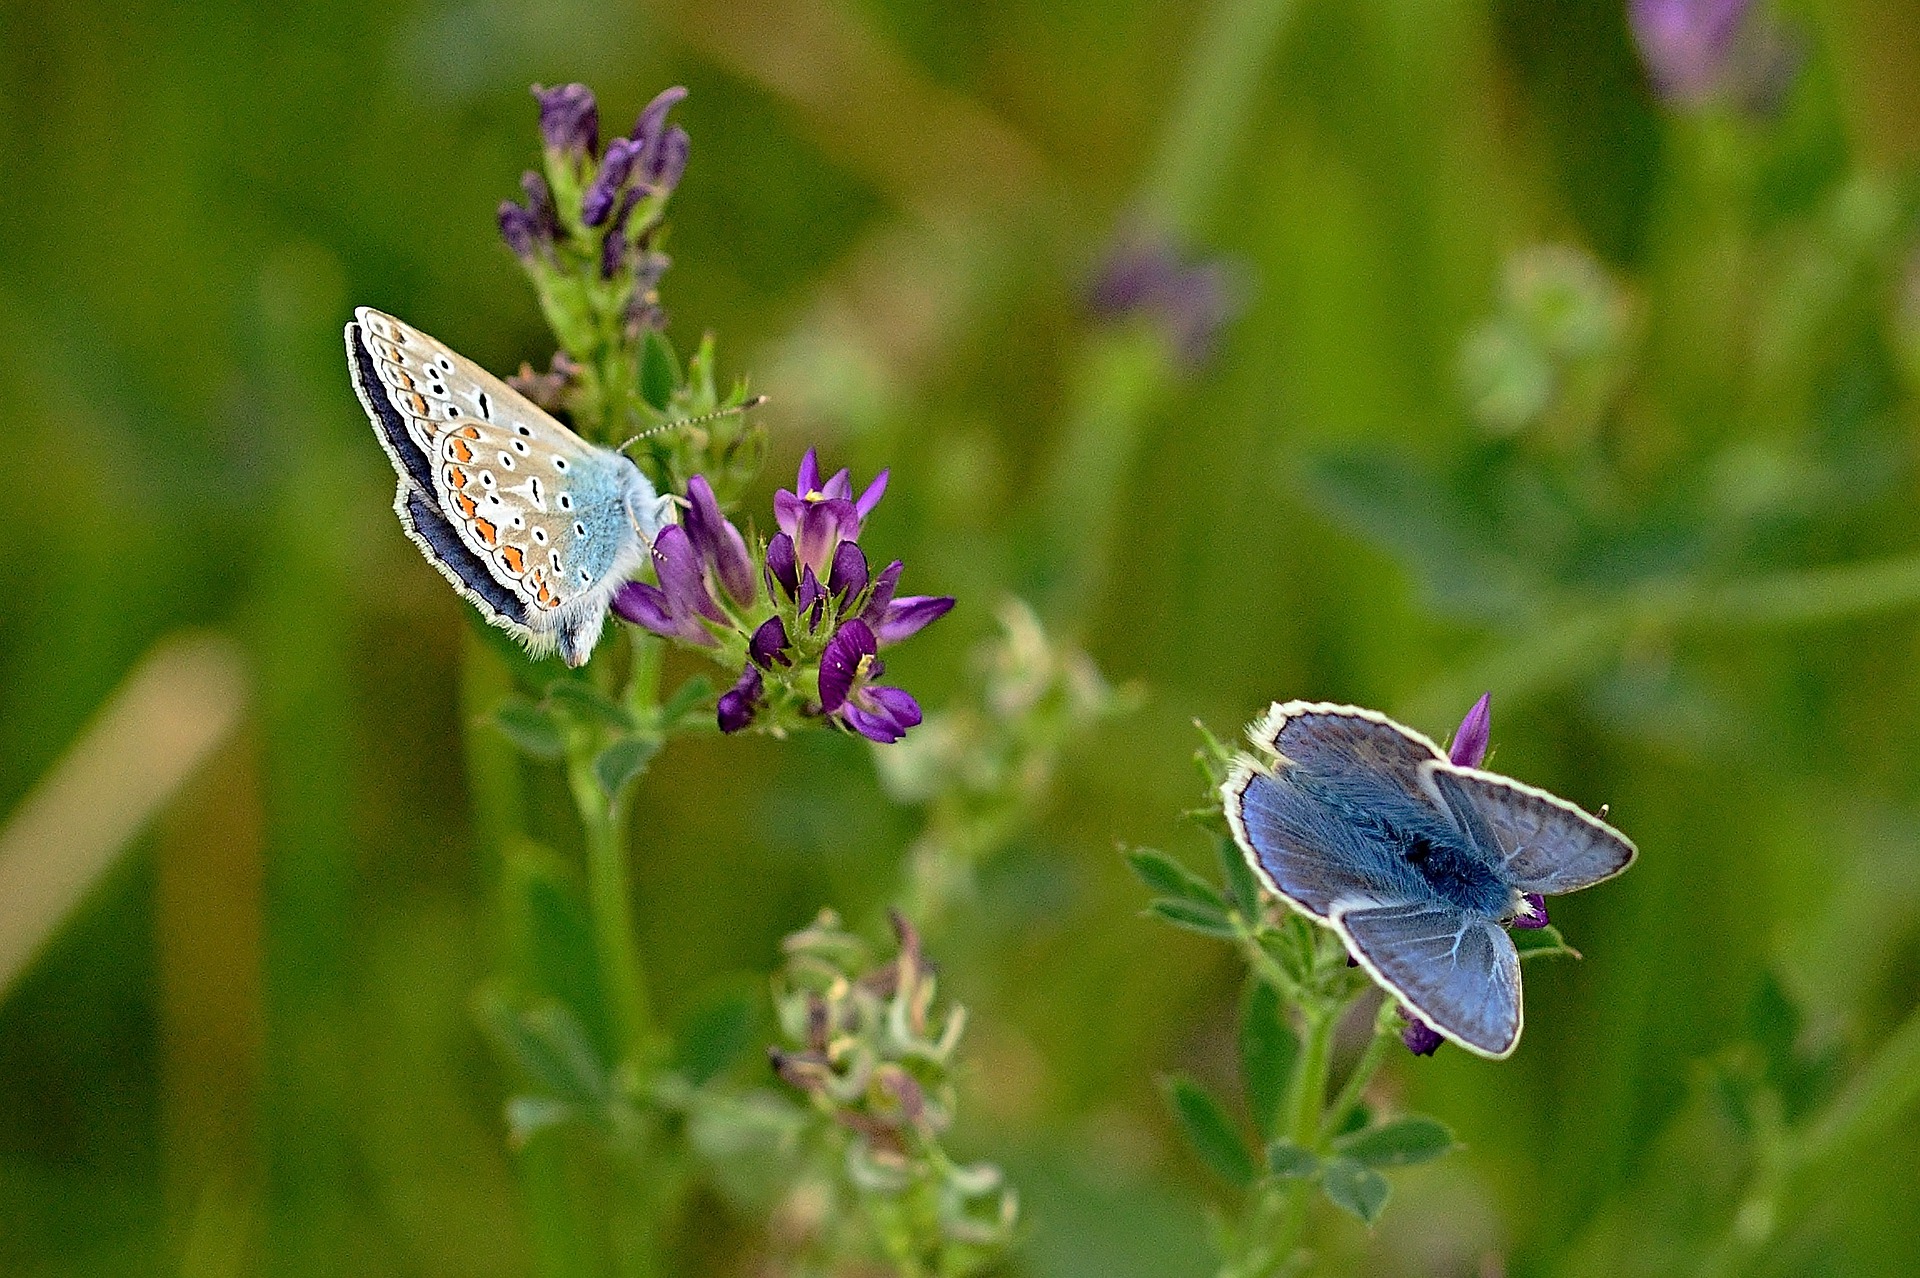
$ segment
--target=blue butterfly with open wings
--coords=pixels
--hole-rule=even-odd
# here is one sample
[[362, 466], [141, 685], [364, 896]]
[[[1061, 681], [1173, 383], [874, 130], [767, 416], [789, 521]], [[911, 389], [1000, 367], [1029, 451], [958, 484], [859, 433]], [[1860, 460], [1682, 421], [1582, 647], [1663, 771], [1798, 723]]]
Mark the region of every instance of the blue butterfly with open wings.
[[1534, 911], [1527, 895], [1558, 895], [1590, 886], [1622, 873], [1636, 857], [1635, 845], [1606, 822], [1542, 790], [1452, 760], [1426, 737], [1369, 709], [1296, 701], [1276, 705], [1248, 731], [1253, 744], [1271, 761], [1242, 755], [1222, 786], [1226, 815], [1237, 843], [1260, 880], [1286, 904], [1338, 933], [1360, 966], [1440, 1035], [1479, 1055], [1500, 1060], [1516, 1049], [1523, 1023], [1518, 951], [1504, 928]]

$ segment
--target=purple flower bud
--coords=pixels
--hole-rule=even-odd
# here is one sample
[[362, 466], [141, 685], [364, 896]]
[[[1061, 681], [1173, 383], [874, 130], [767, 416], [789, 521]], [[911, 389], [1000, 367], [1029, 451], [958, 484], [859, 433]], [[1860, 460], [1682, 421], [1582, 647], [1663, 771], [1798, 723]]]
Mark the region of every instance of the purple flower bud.
[[573, 83], [549, 89], [536, 84], [531, 90], [539, 103], [541, 132], [546, 149], [563, 155], [577, 163], [592, 156], [598, 149], [599, 128], [597, 106], [593, 93], [584, 85]]
[[559, 231], [558, 213], [550, 189], [544, 177], [539, 173], [529, 170], [522, 173], [521, 184], [529, 211], [532, 215], [541, 234], [549, 240], [557, 238]]
[[1655, 91], [1667, 101], [1681, 105], [1698, 105], [1723, 88], [1733, 63], [1738, 38], [1751, 8], [1751, 0], [1629, 0], [1629, 22]]
[[1411, 1053], [1417, 1056], [1432, 1056], [1444, 1041], [1441, 1035], [1417, 1017], [1408, 1012], [1403, 1007], [1402, 1012], [1408, 1019], [1401, 1035], [1403, 1043]]
[[902, 560], [894, 560], [874, 578], [873, 590], [860, 616], [871, 625], [878, 626], [892, 600], [904, 567]]
[[792, 658], [786, 651], [789, 645], [789, 639], [783, 620], [775, 615], [757, 627], [750, 638], [748, 651], [750, 659], [761, 668], [770, 670], [776, 664], [789, 667], [793, 664]]
[[742, 534], [724, 516], [711, 486], [704, 476], [696, 475], [689, 480], [687, 494], [690, 503], [682, 522], [687, 534], [704, 562], [715, 574], [730, 597], [741, 606], [752, 602], [755, 594], [753, 566]]
[[611, 280], [617, 275], [626, 258], [628, 243], [624, 225], [613, 225], [602, 239], [599, 269], [602, 280]]
[[1088, 299], [1095, 314], [1111, 320], [1137, 314], [1152, 316], [1163, 326], [1181, 360], [1191, 367], [1200, 364], [1211, 354], [1219, 334], [1237, 308], [1228, 270], [1214, 260], [1185, 265], [1173, 245], [1162, 239], [1131, 234], [1118, 239], [1097, 274]]
[[642, 178], [655, 192], [670, 191], [676, 187], [684, 173], [689, 158], [690, 142], [688, 134], [677, 126], [670, 127], [654, 152], [647, 157], [641, 173]]
[[828, 591], [837, 599], [844, 601], [858, 596], [868, 585], [869, 573], [865, 556], [854, 541], [841, 541], [835, 550], [827, 584]]
[[1472, 707], [1456, 731], [1449, 752], [1450, 762], [1463, 767], [1478, 768], [1485, 759], [1490, 741], [1490, 693], [1485, 693]]
[[604, 224], [614, 211], [622, 188], [626, 185], [640, 151], [639, 144], [625, 138], [616, 138], [608, 147], [594, 179], [583, 197], [581, 217], [584, 224], [592, 228]]
[[749, 663], [744, 669], [734, 687], [718, 699], [716, 709], [718, 725], [721, 731], [729, 734], [739, 732], [750, 725], [757, 713], [763, 692], [763, 684], [760, 669]]
[[1528, 911], [1519, 914], [1509, 923], [1510, 927], [1528, 930], [1543, 929], [1551, 925], [1543, 895], [1536, 893], [1526, 893], [1522, 896]]
[[641, 112], [631, 135], [632, 140], [641, 147], [654, 151], [659, 150], [665, 131], [665, 119], [671, 108], [686, 97], [688, 92], [684, 86], [674, 86], [663, 91], [654, 97]]
[[498, 214], [499, 229], [503, 239], [512, 252], [523, 261], [530, 261], [543, 245], [534, 214], [519, 204], [509, 200], [500, 204]]
[[956, 599], [945, 596], [908, 596], [892, 599], [876, 622], [872, 623], [878, 642], [883, 645], [899, 642], [918, 632], [947, 613], [955, 606]]
[[685, 529], [677, 524], [668, 524], [654, 540], [653, 555], [662, 590], [677, 613], [687, 617], [702, 616], [717, 622], [724, 622], [726, 617], [708, 592], [702, 562]]
[[799, 586], [797, 561], [793, 539], [789, 533], [782, 531], [774, 536], [767, 544], [764, 561], [771, 596], [776, 584], [789, 600], [796, 596]]
[[797, 601], [798, 610], [805, 619], [809, 633], [816, 632], [821, 622], [828, 594], [815, 575], [811, 566], [803, 566]]
[[877, 641], [868, 624], [856, 618], [844, 622], [827, 643], [819, 664], [820, 709], [862, 735], [882, 744], [895, 742], [922, 721], [922, 711], [913, 697], [901, 689], [874, 684], [870, 681], [884, 672], [884, 665], [877, 659]]

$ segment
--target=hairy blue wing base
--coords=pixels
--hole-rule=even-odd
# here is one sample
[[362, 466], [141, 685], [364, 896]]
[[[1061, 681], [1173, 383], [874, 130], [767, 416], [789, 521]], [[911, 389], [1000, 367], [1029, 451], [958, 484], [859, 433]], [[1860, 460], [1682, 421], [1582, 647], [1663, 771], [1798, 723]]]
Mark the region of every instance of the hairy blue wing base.
[[1361, 773], [1391, 779], [1410, 792], [1419, 790], [1421, 765], [1444, 756], [1430, 739], [1365, 708], [1327, 703], [1294, 701], [1275, 705], [1248, 733], [1257, 746], [1314, 774]]
[[1499, 1060], [1511, 1054], [1518, 1044], [1523, 1020], [1518, 952], [1503, 927], [1442, 903], [1336, 902], [1331, 910], [1331, 922], [1365, 970], [1440, 1033], [1475, 1054]]
[[1284, 766], [1272, 773], [1247, 767], [1237, 790], [1230, 780], [1226, 810], [1242, 849], [1259, 876], [1278, 896], [1318, 920], [1327, 922], [1334, 901], [1359, 896], [1410, 895], [1410, 885], [1397, 881], [1393, 865], [1349, 820], [1300, 784]]

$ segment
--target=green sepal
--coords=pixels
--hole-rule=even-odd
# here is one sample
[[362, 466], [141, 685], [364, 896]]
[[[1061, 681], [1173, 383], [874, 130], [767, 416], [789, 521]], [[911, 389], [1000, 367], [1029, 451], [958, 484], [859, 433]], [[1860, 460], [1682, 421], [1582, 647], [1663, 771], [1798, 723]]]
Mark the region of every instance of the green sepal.
[[1275, 1140], [1267, 1147], [1267, 1165], [1272, 1174], [1283, 1179], [1309, 1179], [1319, 1174], [1320, 1161], [1314, 1153], [1288, 1140]]
[[1390, 1184], [1380, 1173], [1350, 1158], [1336, 1156], [1325, 1163], [1321, 1178], [1322, 1190], [1328, 1200], [1370, 1226], [1378, 1219], [1390, 1195]]
[[1333, 1141], [1334, 1151], [1365, 1166], [1376, 1168], [1414, 1165], [1440, 1157], [1459, 1147], [1452, 1131], [1437, 1119], [1422, 1115], [1409, 1115], [1339, 1137]]
[[667, 337], [659, 331], [649, 329], [643, 341], [640, 361], [639, 380], [641, 396], [651, 408], [663, 412], [667, 410], [682, 382], [680, 363]]
[[1254, 1181], [1256, 1174], [1254, 1159], [1237, 1133], [1223, 1106], [1209, 1093], [1189, 1078], [1175, 1075], [1162, 1080], [1168, 1103], [1199, 1158], [1216, 1174], [1234, 1186], [1244, 1188]]
[[565, 744], [560, 724], [551, 712], [522, 697], [510, 695], [497, 706], [490, 717], [490, 722], [524, 753], [543, 759], [559, 758], [564, 752]]
[[1285, 1021], [1279, 993], [1269, 982], [1256, 979], [1249, 981], [1243, 1000], [1239, 1039], [1243, 1090], [1255, 1129], [1264, 1140], [1272, 1140], [1278, 1133], [1280, 1112], [1298, 1049], [1297, 1040]]

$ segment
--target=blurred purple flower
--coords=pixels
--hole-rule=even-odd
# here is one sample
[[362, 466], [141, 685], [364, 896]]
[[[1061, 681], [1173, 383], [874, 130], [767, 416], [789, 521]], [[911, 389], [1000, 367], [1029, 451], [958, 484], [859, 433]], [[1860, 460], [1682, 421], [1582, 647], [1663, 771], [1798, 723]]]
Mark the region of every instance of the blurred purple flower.
[[871, 682], [884, 673], [884, 664], [878, 659], [875, 635], [866, 623], [856, 617], [843, 623], [827, 644], [821, 658], [819, 678], [820, 710], [879, 744], [896, 742], [923, 719], [919, 704], [904, 690]]
[[616, 138], [609, 144], [595, 176], [582, 199], [581, 220], [587, 227], [598, 227], [610, 219], [630, 176], [641, 149], [638, 143], [626, 138]]
[[760, 670], [752, 663], [744, 667], [736, 684], [719, 698], [716, 707], [717, 721], [721, 732], [729, 734], [740, 732], [751, 724], [758, 711], [763, 694], [764, 686]]
[[536, 172], [523, 172], [521, 184], [526, 197], [525, 206], [511, 201], [502, 201], [498, 213], [500, 231], [509, 248], [523, 260], [528, 260], [552, 244], [559, 234], [558, 218], [550, 191], [544, 178]]
[[678, 182], [684, 170], [690, 145], [688, 135], [677, 126], [667, 127], [666, 118], [671, 108], [686, 97], [688, 91], [682, 86], [673, 86], [656, 95], [641, 112], [630, 136], [636, 148], [640, 179], [656, 190], [671, 190]]
[[1490, 693], [1486, 693], [1474, 704], [1456, 731], [1449, 752], [1450, 761], [1458, 766], [1477, 768], [1482, 764], [1488, 751], [1490, 739]]
[[1416, 1056], [1432, 1056], [1444, 1041], [1439, 1033], [1403, 1006], [1400, 1013], [1407, 1020], [1401, 1034], [1402, 1040], [1409, 1051]]
[[1133, 315], [1150, 315], [1163, 325], [1183, 363], [1191, 367], [1202, 364], [1213, 353], [1219, 333], [1237, 310], [1228, 270], [1216, 260], [1185, 264], [1165, 239], [1132, 235], [1119, 237], [1098, 269], [1088, 298], [1096, 315], [1110, 320]]
[[1799, 61], [1799, 45], [1785, 26], [1756, 10], [1752, 0], [1628, 0], [1629, 23], [1654, 91], [1671, 106], [1695, 109], [1717, 98], [1729, 97], [1751, 110], [1771, 110], [1788, 89]]
[[531, 91], [539, 103], [541, 132], [546, 150], [562, 156], [575, 165], [581, 165], [598, 151], [599, 127], [597, 106], [593, 93], [583, 84], [571, 83], [551, 89], [535, 84]]

